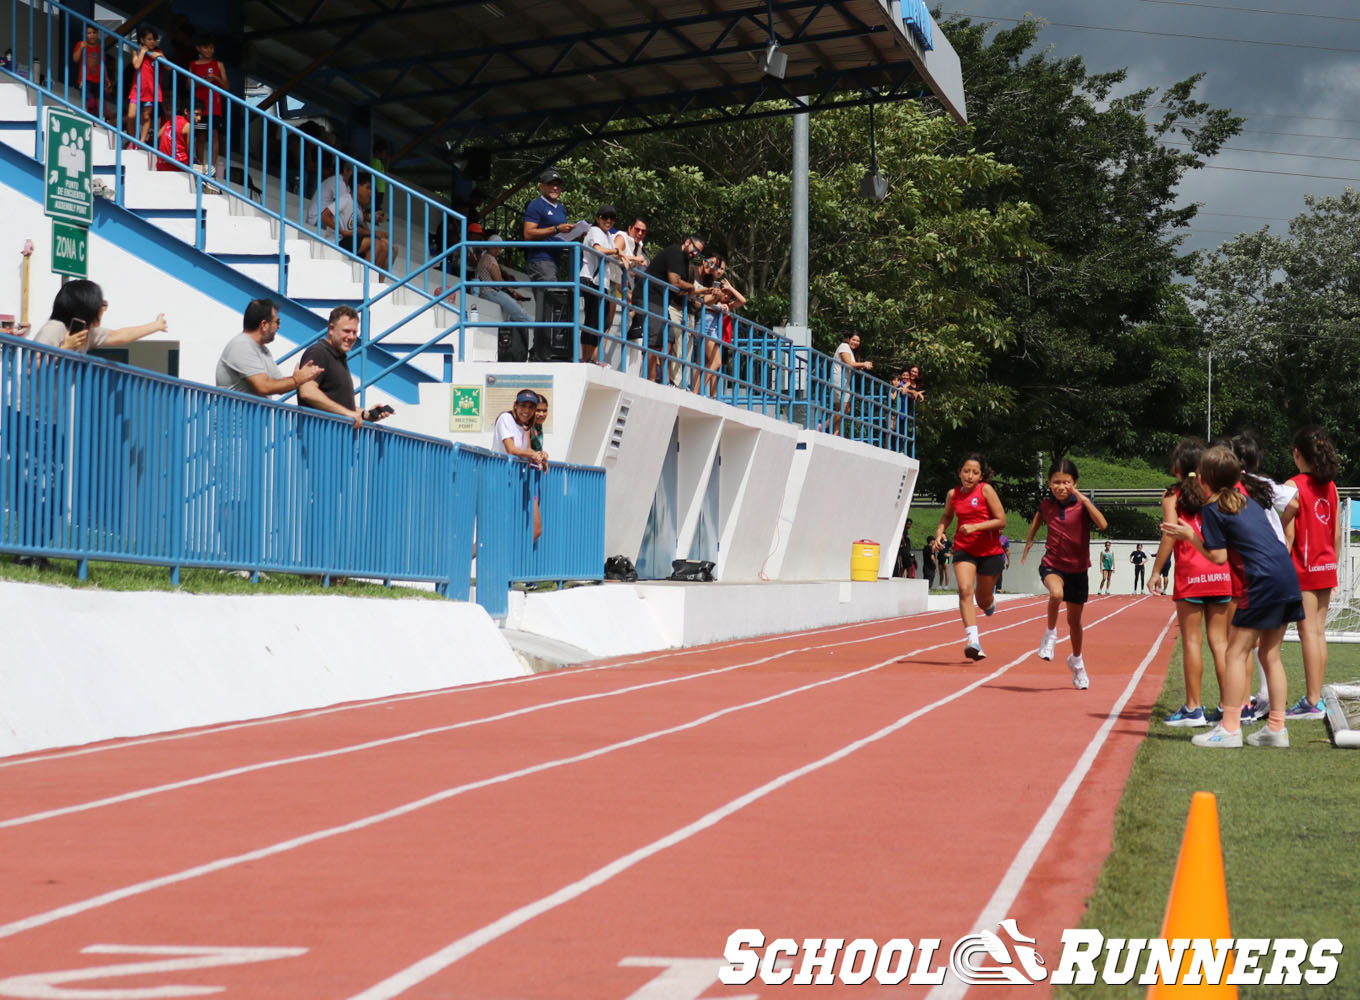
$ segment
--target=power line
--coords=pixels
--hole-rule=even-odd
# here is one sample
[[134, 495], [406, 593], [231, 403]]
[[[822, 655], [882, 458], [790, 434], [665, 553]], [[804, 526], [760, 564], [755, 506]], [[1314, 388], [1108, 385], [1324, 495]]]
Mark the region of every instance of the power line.
[[1240, 213], [1232, 213], [1205, 211], [1200, 210], [1197, 214], [1202, 215], [1220, 216], [1224, 217], [1253, 219], [1267, 221], [1274, 221], [1289, 222], [1293, 220], [1282, 217], [1272, 217]]
[[1289, 11], [1281, 11], [1231, 5], [1196, 2], [1189, 0], [1139, 0], [1145, 3], [1158, 3], [1169, 5], [1203, 8], [1272, 15], [1285, 16], [1292, 18], [1310, 18], [1343, 21], [1348, 22], [1360, 22], [1360, 18], [1335, 15]]
[[[1231, 113], [1249, 118], [1262, 117], [1323, 121], [1353, 124], [1360, 124], [1360, 119], [1305, 115], [1294, 113], [1282, 113], [1233, 109]], [[1176, 110], [1163, 104], [1154, 104], [1148, 106], [1153, 109]], [[1203, 119], [1186, 119], [1198, 121]]]
[[1360, 184], [1360, 178], [1313, 174], [1313, 173], [1272, 170], [1257, 168], [1251, 168], [1233, 167], [1216, 164], [1204, 164], [1202, 169], [1213, 169], [1234, 172], [1243, 172], [1282, 176], [1304, 177], [1319, 180], [1334, 180]]
[[[1097, 26], [1042, 20], [1042, 25], [1074, 29], [1136, 34], [1150, 36], [1224, 42], [1238, 44], [1268, 46], [1274, 48], [1292, 48], [1353, 54], [1360, 54], [1360, 49], [1317, 45], [1305, 43], [1235, 38], [1224, 36], [1214, 36], [1109, 26]], [[1019, 24], [1029, 20], [981, 14], [971, 15], [989, 20]], [[970, 16], [959, 12], [947, 12], [966, 16]]]
[[[1301, 153], [1271, 150], [1259, 148], [1220, 146], [1219, 151], [1227, 151], [1259, 154], [1321, 159], [1348, 162], [1360, 162], [1360, 158], [1320, 154]], [[1190, 143], [1174, 140], [1161, 140], [1165, 145], [1193, 148]]]

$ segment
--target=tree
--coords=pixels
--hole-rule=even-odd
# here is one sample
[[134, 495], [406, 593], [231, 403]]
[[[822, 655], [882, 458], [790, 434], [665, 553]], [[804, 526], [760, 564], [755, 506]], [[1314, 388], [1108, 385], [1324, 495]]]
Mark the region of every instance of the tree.
[[1195, 314], [1204, 331], [1202, 354], [1212, 351], [1214, 363], [1214, 433], [1250, 426], [1256, 430], [1273, 461], [1270, 472], [1293, 474], [1288, 460], [1293, 432], [1307, 423], [1327, 428], [1342, 460], [1342, 476], [1357, 475], [1356, 427], [1360, 424], [1360, 399], [1354, 388], [1360, 381], [1360, 194], [1349, 188], [1341, 196], [1305, 198], [1306, 210], [1289, 222], [1288, 236], [1275, 236], [1268, 227], [1236, 237], [1199, 261], [1191, 294]]
[[1035, 448], [1060, 456], [1072, 448], [1147, 456], [1150, 440], [1162, 443], [1177, 433], [1178, 410], [1162, 403], [1187, 394], [1183, 377], [1163, 359], [1192, 357], [1196, 334], [1173, 282], [1190, 268], [1176, 234], [1195, 216], [1195, 206], [1176, 208], [1177, 184], [1239, 130], [1242, 120], [1192, 98], [1199, 76], [1173, 84], [1157, 98], [1152, 88], [1119, 95], [1124, 71], [1090, 75], [1079, 57], [1060, 59], [1034, 49], [1042, 25], [1032, 19], [987, 37], [993, 25], [956, 17], [943, 25], [962, 61], [971, 132], [955, 141], [1018, 168], [984, 192], [982, 204], [995, 210], [1008, 202], [1031, 205], [1037, 213], [1030, 233], [1048, 252], [1026, 259], [1012, 281], [995, 288], [996, 303], [1016, 328], [1015, 344], [993, 356], [989, 378], [1007, 389], [1016, 407], [946, 439], [950, 453], [984, 445], [1004, 471], [1010, 462], [1028, 472]]
[[[958, 126], [911, 100], [877, 106], [873, 116], [879, 164], [891, 180], [888, 196], [876, 205], [858, 196], [858, 185], [868, 160], [870, 113], [866, 108], [821, 110], [810, 119], [810, 316], [814, 346], [830, 353], [847, 327], [859, 331], [880, 375], [913, 359], [931, 372], [932, 404], [925, 412], [926, 436], [935, 428], [962, 425], [983, 411], [1008, 406], [1007, 388], [988, 384], [986, 371], [991, 354], [1012, 341], [1011, 327], [991, 295], [991, 288], [1013, 280], [1022, 261], [1039, 250], [1027, 236], [1031, 210], [1017, 200], [985, 206], [981, 190], [1006, 181], [1016, 171], [976, 152], [945, 152]], [[571, 185], [564, 197], [573, 216], [587, 217], [603, 202], [650, 219], [652, 246], [661, 247], [693, 230], [707, 236], [710, 248], [728, 255], [732, 278], [750, 297], [746, 314], [770, 327], [787, 323], [789, 306], [792, 123], [785, 117], [603, 141], [559, 165]]]

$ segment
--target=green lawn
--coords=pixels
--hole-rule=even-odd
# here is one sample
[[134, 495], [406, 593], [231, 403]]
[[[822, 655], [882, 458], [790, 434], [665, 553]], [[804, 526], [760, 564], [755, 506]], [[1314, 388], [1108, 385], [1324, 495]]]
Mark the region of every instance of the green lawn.
[[[1232, 929], [1236, 937], [1339, 938], [1345, 947], [1336, 979], [1328, 985], [1240, 987], [1242, 997], [1354, 998], [1360, 996], [1360, 855], [1357, 851], [1357, 780], [1360, 776], [1360, 751], [1333, 749], [1323, 722], [1290, 722], [1290, 749], [1205, 750], [1191, 746], [1188, 737], [1196, 731], [1167, 727], [1160, 721], [1182, 704], [1184, 690], [1181, 657], [1177, 648], [1147, 737], [1139, 750], [1115, 820], [1114, 849], [1106, 861], [1082, 924], [1109, 937], [1149, 938], [1158, 936], [1192, 793], [1207, 790], [1217, 795]], [[1054, 988], [1056, 998], [1142, 998], [1146, 987], [1097, 985]], [[1327, 676], [1339, 681], [1360, 677], [1360, 646], [1332, 644]], [[1302, 691], [1302, 670], [1298, 644], [1285, 643], [1285, 660], [1293, 698]], [[1206, 666], [1205, 702], [1216, 695], [1211, 666]]]
[[262, 574], [258, 584], [234, 573], [202, 569], [186, 569], [181, 572], [181, 582], [178, 589], [171, 584], [170, 569], [139, 564], [90, 561], [86, 581], [78, 580], [76, 561], [55, 559], [43, 568], [19, 564], [15, 556], [0, 554], [0, 580], [125, 591], [154, 591], [177, 590], [192, 593], [233, 594], [321, 594], [399, 599], [444, 599], [433, 592], [407, 587], [388, 587], [372, 583], [342, 580], [325, 587], [317, 580], [290, 574]]

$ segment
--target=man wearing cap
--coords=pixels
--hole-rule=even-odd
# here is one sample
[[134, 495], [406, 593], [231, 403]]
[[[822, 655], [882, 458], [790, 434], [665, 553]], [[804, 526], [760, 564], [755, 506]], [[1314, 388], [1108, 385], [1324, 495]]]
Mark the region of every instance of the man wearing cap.
[[[539, 184], [541, 195], [526, 206], [523, 231], [525, 241], [543, 241], [569, 232], [572, 228], [560, 199], [563, 185], [560, 173], [555, 169], [549, 168], [540, 175]], [[565, 250], [541, 247], [528, 249], [525, 269], [529, 280], [550, 282], [558, 280], [559, 262]], [[549, 360], [551, 329], [540, 326], [536, 331], [533, 347], [533, 358], [538, 361]], [[533, 290], [536, 302], [535, 321], [542, 324], [548, 312], [548, 288], [540, 287]]]
[[[497, 419], [493, 432], [492, 452], [525, 458], [540, 470], [546, 471], [548, 460], [547, 452], [533, 449], [530, 444], [530, 436], [540, 398], [534, 391], [525, 389], [518, 392], [511, 410], [502, 413]], [[537, 495], [533, 497], [533, 539], [536, 543], [542, 534], [542, 517]]]
[[[521, 288], [507, 288], [491, 285], [483, 285], [474, 294], [496, 304], [501, 308], [503, 320], [528, 324], [531, 320], [520, 303], [532, 300]], [[505, 281], [498, 259], [503, 250], [500, 236], [493, 234], [486, 237], [488, 245], [477, 260], [475, 274], [478, 281], [491, 282]], [[508, 329], [509, 342], [504, 351], [498, 351], [498, 360], [523, 362], [528, 358], [529, 326], [517, 326]]]
[[596, 221], [585, 234], [580, 276], [583, 295], [581, 319], [582, 327], [580, 361], [593, 363], [597, 357], [600, 334], [608, 332], [613, 324], [615, 302], [605, 297], [609, 294], [605, 258], [620, 259], [621, 253], [615, 244], [612, 233], [617, 212], [612, 205], [601, 205], [596, 214]]

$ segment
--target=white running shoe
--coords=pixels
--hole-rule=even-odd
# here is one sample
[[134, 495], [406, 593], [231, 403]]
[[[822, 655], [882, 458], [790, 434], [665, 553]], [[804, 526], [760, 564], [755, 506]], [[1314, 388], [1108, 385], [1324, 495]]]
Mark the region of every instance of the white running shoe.
[[1227, 731], [1222, 725], [1218, 724], [1210, 732], [1194, 735], [1191, 740], [1192, 744], [1200, 747], [1215, 748], [1239, 748], [1243, 746], [1242, 734], [1240, 729], [1234, 732]]
[[1246, 736], [1246, 743], [1251, 746], [1258, 747], [1267, 747], [1288, 748], [1290, 744], [1288, 729], [1283, 729], [1276, 731], [1272, 730], [1266, 725]]
[[1046, 631], [1043, 637], [1037, 654], [1040, 659], [1049, 661], [1053, 660], [1055, 654], [1056, 638], [1056, 633]]
[[1074, 655], [1068, 655], [1067, 660], [1068, 669], [1072, 672], [1074, 689], [1082, 690], [1089, 689], [1089, 679], [1081, 657]]
[[985, 659], [986, 655], [982, 649], [979, 642], [971, 641], [964, 647], [964, 656], [969, 659], [974, 661]]

